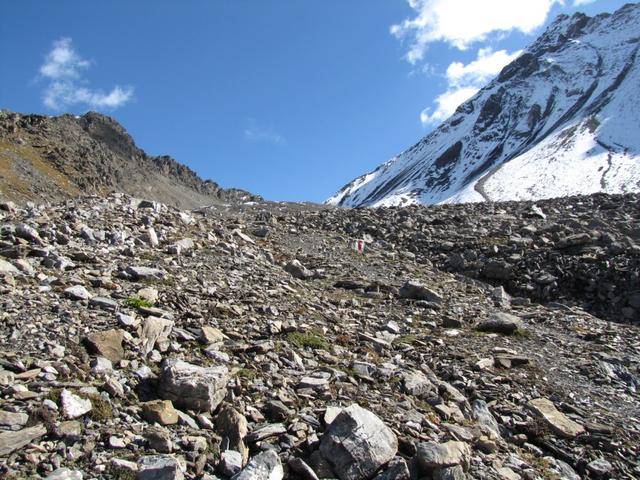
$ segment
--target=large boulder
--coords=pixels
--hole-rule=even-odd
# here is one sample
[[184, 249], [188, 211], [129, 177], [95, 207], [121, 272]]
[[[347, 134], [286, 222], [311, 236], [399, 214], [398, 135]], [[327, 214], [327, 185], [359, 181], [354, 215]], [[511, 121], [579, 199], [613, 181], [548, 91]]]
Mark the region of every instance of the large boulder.
[[229, 378], [229, 372], [226, 366], [201, 367], [176, 359], [169, 359], [163, 363], [163, 368], [158, 387], [159, 394], [163, 399], [170, 400], [178, 407], [197, 411], [214, 411], [227, 394], [226, 388]]
[[335, 472], [341, 480], [360, 480], [372, 478], [375, 473], [384, 465], [394, 458], [398, 448], [398, 441], [396, 435], [375, 414], [355, 404], [343, 410], [333, 421], [322, 437], [320, 448], [321, 453], [333, 466]]

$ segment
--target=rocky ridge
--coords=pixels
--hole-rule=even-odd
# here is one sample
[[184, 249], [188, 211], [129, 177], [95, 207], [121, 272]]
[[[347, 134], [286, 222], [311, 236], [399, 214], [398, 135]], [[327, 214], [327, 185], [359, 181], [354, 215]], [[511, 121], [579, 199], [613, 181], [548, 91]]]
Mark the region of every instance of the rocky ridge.
[[[521, 479], [637, 478], [640, 474], [640, 404], [638, 396], [640, 348], [637, 296], [639, 243], [637, 195], [580, 197], [541, 202], [354, 210], [259, 202], [185, 211], [120, 194], [71, 200], [51, 205], [0, 203], [0, 472], [6, 478], [91, 479], [378, 479]], [[362, 255], [352, 248], [356, 238], [366, 241]]]
[[0, 114], [0, 199], [23, 203], [27, 201], [39, 202], [72, 198], [79, 195], [95, 194], [103, 195], [113, 191], [127, 193], [182, 208], [193, 208], [214, 203], [259, 200], [258, 196], [236, 189], [224, 189], [210, 180], [204, 181], [192, 170], [167, 156], [150, 156], [137, 146], [123, 127], [112, 118], [92, 111], [78, 117], [67, 114], [56, 117], [16, 113], [3, 110]]

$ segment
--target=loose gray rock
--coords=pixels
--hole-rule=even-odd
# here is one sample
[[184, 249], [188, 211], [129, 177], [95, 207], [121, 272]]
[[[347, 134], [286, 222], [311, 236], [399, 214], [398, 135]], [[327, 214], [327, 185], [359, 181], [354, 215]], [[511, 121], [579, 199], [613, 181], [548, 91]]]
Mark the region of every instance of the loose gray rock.
[[428, 472], [438, 468], [460, 465], [467, 466], [471, 456], [471, 448], [467, 443], [455, 441], [449, 441], [444, 443], [426, 442], [419, 444], [417, 450], [417, 460], [420, 467], [423, 471]]
[[225, 397], [227, 392], [226, 388], [229, 377], [229, 372], [226, 366], [201, 367], [176, 359], [171, 359], [164, 362], [161, 376], [159, 381], [158, 392], [161, 398], [170, 400], [178, 407], [198, 411], [213, 411]]
[[149, 282], [160, 281], [164, 280], [166, 273], [165, 271], [160, 269], [148, 267], [140, 266], [130, 266], [126, 268], [125, 273], [129, 275], [134, 281], [145, 281]]
[[573, 438], [585, 432], [584, 427], [575, 422], [556, 409], [555, 405], [549, 400], [545, 398], [537, 398], [528, 402], [528, 406], [537, 416], [541, 417], [552, 430], [557, 434], [567, 438]]
[[138, 472], [135, 480], [183, 480], [184, 476], [181, 470], [178, 462], [173, 456], [167, 455], [156, 455], [152, 456], [141, 457], [138, 461]]
[[252, 457], [246, 467], [239, 473], [232, 478], [232, 480], [282, 480], [284, 476], [284, 472], [279, 455], [272, 450], [269, 450]]
[[442, 296], [436, 292], [420, 283], [413, 281], [407, 281], [401, 288], [399, 291], [400, 298], [403, 298], [417, 300], [423, 300], [437, 304], [441, 304], [443, 300]]
[[321, 438], [320, 450], [322, 454], [333, 466], [335, 471], [341, 480], [352, 480], [369, 479], [384, 465], [395, 456], [398, 446], [398, 440], [392, 430], [388, 427], [374, 414], [354, 403], [338, 415]]
[[54, 471], [47, 476], [44, 480], [83, 480], [83, 472], [76, 470], [72, 470], [68, 468], [59, 468]]
[[489, 332], [507, 334], [511, 334], [520, 328], [522, 328], [522, 322], [520, 318], [511, 314], [500, 312], [496, 312], [491, 314], [489, 318], [483, 321], [477, 326], [477, 330], [484, 332]]
[[37, 439], [43, 436], [48, 432], [44, 425], [40, 424], [35, 426], [16, 431], [8, 431], [0, 433], [0, 456], [8, 455], [15, 451], [20, 449]]

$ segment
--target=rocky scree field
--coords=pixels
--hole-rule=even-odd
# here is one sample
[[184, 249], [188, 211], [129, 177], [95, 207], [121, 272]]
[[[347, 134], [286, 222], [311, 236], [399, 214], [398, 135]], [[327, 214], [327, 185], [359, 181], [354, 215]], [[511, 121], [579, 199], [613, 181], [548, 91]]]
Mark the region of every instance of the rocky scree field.
[[[465, 479], [523, 479], [638, 478], [640, 474], [639, 330], [639, 195], [593, 196], [538, 202], [356, 210], [274, 203], [231, 204], [186, 211], [120, 194], [43, 205], [0, 203], [0, 470], [3, 478], [94, 479]], [[366, 241], [363, 255], [352, 249], [357, 237]]]

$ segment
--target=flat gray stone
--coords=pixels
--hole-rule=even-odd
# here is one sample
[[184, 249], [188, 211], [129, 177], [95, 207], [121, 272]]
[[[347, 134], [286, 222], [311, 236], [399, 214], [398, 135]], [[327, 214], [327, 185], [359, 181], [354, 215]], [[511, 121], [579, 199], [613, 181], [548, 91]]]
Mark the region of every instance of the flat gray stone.
[[556, 409], [555, 405], [549, 400], [545, 398], [537, 398], [528, 402], [528, 406], [537, 416], [541, 417], [550, 428], [557, 434], [566, 438], [573, 438], [585, 432], [584, 427], [575, 422]]
[[0, 432], [0, 456], [6, 456], [17, 450], [21, 449], [35, 440], [43, 436], [48, 432], [44, 425], [40, 424], [35, 426], [16, 431]]
[[0, 410], [0, 426], [10, 427], [19, 426], [23, 426], [27, 424], [29, 417], [29, 415], [25, 413], [17, 413]]

